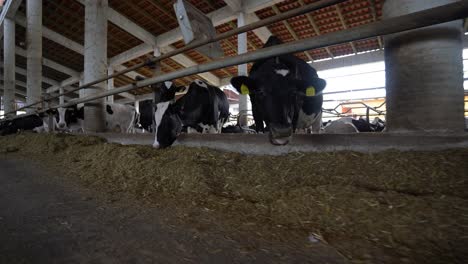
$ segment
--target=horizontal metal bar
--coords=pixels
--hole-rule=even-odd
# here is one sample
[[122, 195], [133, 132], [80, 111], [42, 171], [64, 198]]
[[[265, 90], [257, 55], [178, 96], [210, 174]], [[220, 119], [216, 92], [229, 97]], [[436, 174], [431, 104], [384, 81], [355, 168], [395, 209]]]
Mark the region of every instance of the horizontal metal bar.
[[371, 88], [355, 89], [343, 90], [331, 92], [324, 92], [323, 95], [336, 94], [344, 93], [357, 92], [364, 91], [377, 90], [381, 90], [386, 88], [384, 87], [374, 87], [376, 88]]
[[[286, 54], [290, 54], [300, 52], [311, 49], [319, 48], [382, 35], [386, 35], [442, 23], [463, 18], [468, 16], [468, 1], [461, 1], [397, 17], [395, 17], [342, 31], [331, 33], [324, 35], [274, 46], [251, 52], [207, 63], [194, 66], [173, 72], [140, 81], [133, 84], [117, 88], [83, 98], [72, 100], [67, 103], [54, 106], [51, 108], [66, 107], [94, 100], [108, 96], [130, 91], [138, 88], [195, 74], [221, 68], [250, 62]], [[45, 109], [38, 112], [45, 112]]]
[[[188, 51], [202, 46], [211, 43], [225, 39], [238, 34], [243, 33], [296, 16], [302, 15], [314, 11], [330, 6], [347, 1], [348, 0], [324, 0], [319, 2], [309, 4], [305, 6], [282, 13], [281, 14], [264, 19], [258, 21], [220, 34], [213, 38], [209, 38], [202, 41], [195, 42], [183, 47], [154, 58], [152, 58], [142, 63], [129, 67], [126, 69], [88, 83], [82, 85], [78, 87], [48, 98], [47, 100], [51, 100], [80, 90], [119, 76], [129, 72], [134, 71], [140, 68]], [[24, 106], [19, 110], [28, 108], [35, 105], [39, 104], [46, 99], [41, 100]]]

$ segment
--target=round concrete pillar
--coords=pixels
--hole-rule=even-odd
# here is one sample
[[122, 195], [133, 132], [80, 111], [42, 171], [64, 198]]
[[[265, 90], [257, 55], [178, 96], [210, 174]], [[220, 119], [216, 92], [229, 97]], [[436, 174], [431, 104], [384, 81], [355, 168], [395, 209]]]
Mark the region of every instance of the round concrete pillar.
[[[386, 81], [387, 103], [387, 132], [418, 132], [451, 133], [462, 132], [464, 128], [463, 83], [462, 40], [463, 33], [462, 28], [462, 20], [451, 22], [386, 36], [384, 39], [385, 43]], [[383, 7], [383, 17], [387, 18], [399, 16], [455, 2], [458, 0], [426, 0], [422, 1], [406, 0], [386, 0]]]
[[[26, 5], [27, 13], [26, 41], [27, 49], [27, 103], [30, 104], [41, 100], [42, 88], [42, 12], [42, 0], [28, 0]], [[34, 112], [38, 105], [28, 109], [28, 113]]]
[[[106, 76], [107, 72], [107, 16], [108, 0], [85, 0], [85, 30], [84, 53], [84, 82], [87, 83]], [[103, 132], [106, 126], [105, 113], [105, 98], [101, 98], [96, 100], [91, 101], [84, 104], [84, 130], [87, 132]], [[102, 92], [106, 89], [106, 83], [102, 82], [84, 90], [84, 95], [87, 96]]]

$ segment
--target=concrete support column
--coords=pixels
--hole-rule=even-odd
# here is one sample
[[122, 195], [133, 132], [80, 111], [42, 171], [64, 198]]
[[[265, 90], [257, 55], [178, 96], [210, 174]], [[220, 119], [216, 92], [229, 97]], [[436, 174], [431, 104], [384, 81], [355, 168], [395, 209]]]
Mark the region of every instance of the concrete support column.
[[[114, 89], [114, 79], [112, 78], [107, 80], [107, 90], [111, 90]], [[110, 75], [114, 73], [114, 68], [111, 66], [109, 66], [107, 72], [108, 75]], [[112, 95], [107, 97], [107, 102], [112, 103], [114, 103], [114, 95]]]
[[[85, 0], [85, 35], [84, 52], [84, 82], [87, 83], [106, 76], [107, 74], [107, 16], [108, 0]], [[105, 129], [105, 98], [101, 98], [90, 102], [85, 103], [84, 116], [84, 128], [85, 132], [103, 132]], [[93, 86], [92, 88], [86, 88], [84, 94], [87, 96], [102, 92], [106, 89], [106, 83], [102, 82]]]
[[[65, 102], [63, 94], [62, 96], [59, 96], [59, 104], [64, 104]], [[59, 88], [59, 92], [61, 95], [64, 91], [64, 88], [62, 87]]]
[[[42, 0], [27, 0], [27, 27], [26, 35], [27, 57], [27, 102], [28, 104], [36, 102], [41, 99], [42, 83]], [[32, 108], [27, 110], [30, 112], [35, 110]], [[36, 108], [39, 106], [32, 106]]]
[[[15, 21], [9, 18], [5, 18], [4, 23], [4, 81], [4, 95], [3, 100], [5, 113], [10, 112], [15, 110], [15, 86], [16, 82], [15, 73]], [[6, 116], [9, 117], [16, 115], [17, 114], [10, 114]]]
[[[154, 116], [155, 111], [156, 113], [156, 105], [159, 101], [157, 100], [161, 99], [157, 97], [157, 95], [156, 91], [153, 91], [153, 109], [152, 114], [153, 112], [152, 119], [152, 131], [155, 131], [156, 129], [156, 122]], [[154, 77], [162, 74], [162, 70], [161, 61], [157, 61], [152, 68], [153, 76]], [[153, 51], [153, 56], [156, 57], [160, 57], [161, 55], [161, 51], [159, 47], [155, 47]]]
[[[85, 91], [86, 90], [82, 89], [78, 91], [79, 93], [79, 98], [81, 98], [85, 97]], [[82, 86], [84, 83], [84, 79], [82, 78], [80, 78], [79, 82], [79, 86]], [[79, 108], [84, 107], [84, 103], [79, 103], [81, 104], [77, 104], [78, 109]]]
[[135, 100], [137, 101], [134, 101], [134, 106], [137, 113], [139, 113], [139, 101]]
[[[462, 31], [462, 20], [451, 22], [392, 35], [385, 37], [386, 88], [387, 94], [387, 132], [432, 132], [436, 133], [453, 132], [462, 132], [464, 128], [463, 97]], [[422, 1], [406, 0], [386, 0], [383, 9], [383, 17], [387, 18], [399, 16], [450, 3], [456, 2], [458, 0], [426, 0]]]
[[[246, 95], [239, 94], [239, 113], [240, 117], [239, 122], [241, 126], [248, 126], [248, 120], [247, 116], [248, 112], [248, 96]], [[238, 35], [238, 55], [243, 54], [247, 52], [247, 33], [243, 33]], [[238, 16], [237, 23], [237, 27], [241, 27], [245, 25], [246, 15], [244, 12], [240, 12]], [[238, 76], [247, 76], [247, 64], [238, 65]]]

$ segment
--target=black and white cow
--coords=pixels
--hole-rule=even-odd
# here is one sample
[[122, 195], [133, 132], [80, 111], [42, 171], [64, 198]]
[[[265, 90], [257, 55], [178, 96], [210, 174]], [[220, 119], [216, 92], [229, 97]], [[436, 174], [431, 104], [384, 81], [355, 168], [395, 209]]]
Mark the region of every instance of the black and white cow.
[[33, 130], [41, 127], [44, 125], [44, 121], [45, 115], [43, 114], [33, 114], [35, 115], [31, 115], [23, 117], [19, 117], [15, 119], [9, 120], [0, 121], [0, 135], [2, 136], [6, 135], [13, 134], [19, 131], [29, 130]]
[[189, 133], [195, 131], [203, 133], [220, 133], [223, 125], [229, 117], [229, 103], [226, 96], [222, 90], [203, 81], [199, 80], [195, 80], [190, 85], [186, 94], [176, 101], [175, 98], [175, 93], [181, 91], [185, 87], [177, 87], [171, 83], [158, 84], [154, 88], [156, 95], [156, 109], [154, 117], [156, 126], [155, 133], [155, 140], [153, 146], [156, 148], [164, 148], [173, 144], [177, 137], [181, 132], [183, 127], [187, 127]]
[[349, 117], [343, 117], [333, 121], [329, 121], [324, 127], [322, 131], [323, 133], [340, 134], [354, 133], [363, 132], [381, 132], [385, 126], [384, 122], [377, 117], [370, 123], [366, 120], [362, 118], [356, 119]]
[[[110, 103], [106, 103], [106, 131], [119, 131], [122, 133], [132, 133], [134, 130], [134, 125], [136, 118], [136, 111], [134, 107], [129, 105], [118, 104]], [[58, 108], [56, 117], [57, 121], [56, 128], [61, 131], [69, 131], [73, 132], [84, 131], [83, 127], [84, 115], [84, 108], [75, 106], [70, 108]]]
[[326, 134], [347, 134], [358, 133], [359, 131], [357, 127], [353, 124], [353, 118], [344, 117], [330, 122], [323, 128], [322, 132]]
[[[242, 94], [249, 94], [252, 105], [253, 116], [255, 121], [257, 133], [265, 131], [264, 122], [269, 130], [269, 137], [272, 144], [279, 145], [286, 145], [290, 140], [293, 132], [297, 129], [310, 129], [317, 134], [321, 127], [321, 122], [323, 98], [322, 92], [326, 85], [326, 81], [318, 77], [316, 70], [304, 61], [292, 55], [284, 55], [258, 61], [253, 64], [248, 77], [242, 76], [235, 77], [231, 79], [231, 84]], [[264, 48], [282, 43], [277, 37], [272, 36], [268, 40]]]

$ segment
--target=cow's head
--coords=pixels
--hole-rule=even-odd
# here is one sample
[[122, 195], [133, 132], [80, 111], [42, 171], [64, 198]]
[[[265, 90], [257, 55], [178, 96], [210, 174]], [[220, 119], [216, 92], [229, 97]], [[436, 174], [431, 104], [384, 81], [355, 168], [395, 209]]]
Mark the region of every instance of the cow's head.
[[77, 123], [79, 118], [80, 119], [84, 119], [84, 109], [82, 106], [79, 110], [75, 104], [75, 106], [67, 108], [57, 108], [55, 115], [57, 123], [56, 126], [58, 130], [66, 130], [70, 124]]
[[167, 82], [157, 84], [152, 86], [155, 94], [155, 113], [154, 115], [156, 128], [155, 131], [155, 140], [152, 147], [159, 148], [163, 148], [168, 147], [173, 144], [177, 137], [180, 133], [182, 128], [182, 123], [174, 106], [173, 105], [175, 101], [175, 94], [184, 90], [186, 88], [182, 86], [180, 87], [176, 86], [171, 82], [167, 81]]
[[298, 110], [302, 103], [308, 97], [312, 97], [321, 94], [326, 84], [325, 80], [318, 78], [319, 77], [302, 79], [296, 77], [295, 69], [292, 69], [274, 59], [270, 59], [262, 64], [250, 77], [242, 76], [235, 77], [231, 79], [231, 83], [241, 94], [250, 95], [253, 102], [255, 101], [256, 109], [261, 112], [265, 122], [269, 128], [269, 137], [272, 144], [277, 145], [284, 145], [290, 142], [293, 131], [293, 121]]

